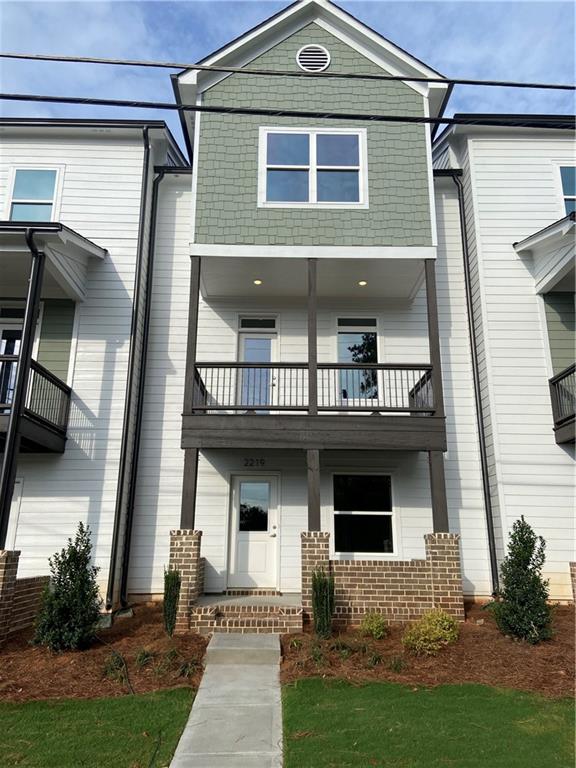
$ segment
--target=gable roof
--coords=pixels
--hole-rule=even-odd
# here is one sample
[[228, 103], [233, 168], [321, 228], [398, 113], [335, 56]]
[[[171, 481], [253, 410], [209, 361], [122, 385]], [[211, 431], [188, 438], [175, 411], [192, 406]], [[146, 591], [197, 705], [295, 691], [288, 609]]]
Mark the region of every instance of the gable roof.
[[[383, 74], [421, 77], [442, 78], [442, 75], [329, 0], [298, 0], [197, 62], [205, 66], [220, 66], [245, 67], [256, 58], [310, 24], [315, 23], [356, 50], [367, 59], [383, 69]], [[222, 72], [209, 72], [186, 69], [172, 78], [177, 101], [194, 104], [198, 94], [230, 75]], [[441, 115], [449, 88], [448, 83], [411, 83], [406, 84], [429, 99], [430, 116]], [[188, 112], [183, 119], [192, 134], [192, 117]]]

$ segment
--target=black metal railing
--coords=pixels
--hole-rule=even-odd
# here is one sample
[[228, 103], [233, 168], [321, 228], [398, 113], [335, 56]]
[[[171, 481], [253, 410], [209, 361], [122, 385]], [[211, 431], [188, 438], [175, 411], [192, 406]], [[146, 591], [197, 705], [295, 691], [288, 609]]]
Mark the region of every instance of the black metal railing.
[[550, 389], [554, 422], [554, 427], [560, 427], [575, 418], [576, 408], [576, 363], [569, 366], [549, 380]]
[[317, 364], [317, 395], [315, 404], [309, 401], [309, 366], [305, 363], [202, 363], [195, 366], [192, 410], [199, 412], [216, 412], [221, 411], [266, 413], [283, 411], [306, 412], [312, 408], [321, 412], [392, 412], [430, 415], [435, 411], [431, 378], [432, 368], [429, 364], [411, 365], [379, 364]]
[[[27, 393], [25, 403], [24, 414], [64, 434], [67, 430], [70, 404], [71, 388], [38, 362], [32, 359], [30, 366], [30, 370]], [[0, 415], [10, 414], [16, 379], [18, 357], [14, 355], [0, 355]]]

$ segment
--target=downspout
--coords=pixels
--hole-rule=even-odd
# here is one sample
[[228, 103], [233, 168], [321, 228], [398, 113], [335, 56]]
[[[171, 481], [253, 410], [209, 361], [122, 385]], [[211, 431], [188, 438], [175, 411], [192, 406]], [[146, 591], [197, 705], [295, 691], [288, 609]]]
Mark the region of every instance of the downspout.
[[45, 253], [36, 247], [33, 228], [26, 228], [25, 233], [25, 240], [32, 259], [20, 349], [17, 363], [16, 378], [5, 443], [0, 480], [0, 551], [5, 546], [14, 487], [20, 443], [20, 423], [26, 400], [35, 329], [39, 309], [41, 290], [45, 261]]
[[118, 555], [119, 537], [121, 532], [122, 516], [122, 509], [129, 449], [129, 431], [134, 383], [134, 371], [136, 359], [136, 338], [138, 326], [138, 320], [141, 297], [141, 278], [144, 254], [145, 236], [145, 217], [147, 205], [148, 181], [150, 165], [150, 152], [149, 127], [145, 126], [142, 133], [144, 149], [142, 180], [142, 190], [140, 204], [140, 213], [136, 262], [135, 285], [130, 337], [127, 384], [125, 400], [122, 434], [122, 440], [113, 532], [106, 600], [106, 610], [112, 609], [114, 601], [114, 588]]
[[493, 511], [491, 500], [484, 417], [481, 392], [476, 335], [476, 324], [472, 296], [470, 258], [468, 244], [468, 236], [466, 216], [464, 202], [464, 188], [459, 174], [451, 173], [450, 175], [457, 187], [463, 256], [466, 300], [474, 389], [476, 416], [478, 430], [483, 492], [488, 540], [491, 575], [493, 594], [497, 593], [499, 588], [499, 574], [494, 530]]
[[121, 606], [126, 607], [128, 603], [127, 598], [127, 585], [135, 499], [143, 412], [144, 408], [144, 397], [152, 294], [156, 228], [159, 186], [167, 170], [161, 169], [153, 181], [152, 190], [151, 217], [148, 244], [148, 266], [145, 291], [145, 311], [142, 344], [142, 356], [138, 386], [136, 422], [134, 437], [134, 451], [131, 469], [126, 518], [126, 527], [121, 564], [120, 597]]

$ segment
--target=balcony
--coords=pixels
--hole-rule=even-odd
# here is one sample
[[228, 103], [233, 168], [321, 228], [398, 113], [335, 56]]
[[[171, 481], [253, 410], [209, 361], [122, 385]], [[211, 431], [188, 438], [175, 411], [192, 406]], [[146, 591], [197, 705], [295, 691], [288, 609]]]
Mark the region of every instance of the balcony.
[[549, 380], [553, 415], [555, 438], [558, 444], [575, 443], [576, 385], [576, 364], [572, 364]]
[[[20, 427], [21, 442], [20, 447], [21, 452], [39, 452], [60, 453], [64, 452], [70, 405], [71, 388], [36, 361], [32, 360], [30, 366], [30, 372]], [[4, 445], [9, 422], [14, 391], [18, 361], [18, 355], [0, 355], [0, 448]]]
[[199, 362], [195, 365], [192, 392], [192, 411], [184, 417], [183, 447], [273, 447], [443, 450], [446, 444], [444, 418], [438, 415], [434, 398], [432, 366], [428, 364], [410, 365], [382, 364], [317, 364], [316, 369], [306, 363], [235, 363]]

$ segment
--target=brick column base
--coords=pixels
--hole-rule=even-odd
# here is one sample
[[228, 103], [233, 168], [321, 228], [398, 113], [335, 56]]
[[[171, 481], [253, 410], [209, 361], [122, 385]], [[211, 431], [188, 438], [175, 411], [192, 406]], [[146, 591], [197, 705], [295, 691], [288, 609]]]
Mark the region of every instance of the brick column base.
[[312, 607], [312, 572], [318, 569], [323, 569], [328, 574], [330, 564], [329, 557], [329, 540], [330, 534], [326, 532], [310, 531], [301, 533], [301, 578], [302, 606], [305, 619], [311, 619]]
[[16, 551], [0, 550], [0, 645], [4, 642], [9, 633], [16, 582], [20, 552]]
[[576, 603], [576, 562], [569, 562], [572, 591], [572, 596], [575, 603]]
[[459, 620], [464, 620], [464, 607], [462, 585], [459, 540], [459, 535], [448, 533], [435, 533], [425, 535], [426, 559], [430, 569], [430, 574], [433, 606], [439, 608], [452, 615]]
[[182, 634], [190, 630], [190, 622], [191, 610], [198, 598], [203, 593], [204, 583], [204, 562], [200, 555], [202, 532], [184, 529], [170, 531], [170, 550], [169, 569], [179, 571], [181, 576], [181, 586], [176, 621], [175, 634]]

